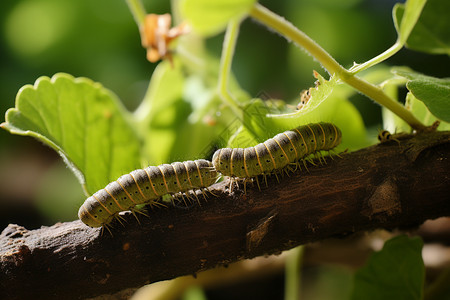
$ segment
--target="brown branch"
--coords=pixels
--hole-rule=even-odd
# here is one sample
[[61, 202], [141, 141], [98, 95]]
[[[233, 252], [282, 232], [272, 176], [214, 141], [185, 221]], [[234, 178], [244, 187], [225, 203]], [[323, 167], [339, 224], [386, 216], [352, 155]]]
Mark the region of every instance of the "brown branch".
[[107, 233], [100, 235], [100, 229], [87, 228], [80, 220], [29, 231], [17, 225], [9, 225], [0, 236], [0, 299], [77, 299], [111, 293], [157, 281], [194, 273], [247, 258], [280, 252], [298, 245], [333, 237], [342, 237], [355, 232], [380, 228], [390, 229], [414, 227], [429, 219], [450, 215], [450, 132], [436, 132], [414, 136], [398, 136], [399, 144], [394, 141], [343, 155], [321, 166], [309, 167], [309, 171], [296, 172], [277, 181], [275, 177], [268, 178], [268, 187], [263, 186], [261, 192], [255, 187], [247, 186], [247, 194], [236, 188], [232, 194], [227, 193], [228, 180], [212, 187], [213, 192], [201, 206], [194, 203], [191, 207], [156, 209], [149, 211], [150, 218], [140, 218], [140, 225], [130, 213], [124, 216], [127, 222], [124, 227], [116, 224], [111, 236]]

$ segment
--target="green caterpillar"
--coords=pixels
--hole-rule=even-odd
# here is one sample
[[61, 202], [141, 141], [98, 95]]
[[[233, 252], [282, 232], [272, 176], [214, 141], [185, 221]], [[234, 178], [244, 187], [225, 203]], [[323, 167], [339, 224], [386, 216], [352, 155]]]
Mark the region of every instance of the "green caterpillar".
[[210, 161], [202, 159], [194, 161], [175, 162], [171, 164], [164, 164], [157, 166], [151, 166], [144, 169], [135, 170], [128, 174], [122, 176], [88, 198], [80, 208], [78, 214], [80, 220], [90, 227], [100, 227], [108, 224], [117, 216], [119, 212], [129, 210], [133, 211], [134, 207], [139, 204], [146, 204], [155, 205], [163, 195], [181, 193], [192, 190], [206, 188], [217, 181], [218, 175]]
[[259, 175], [271, 174], [314, 153], [322, 150], [327, 151], [332, 149], [340, 144], [342, 136], [341, 130], [333, 124], [329, 123], [316, 123], [302, 126], [283, 132], [268, 140], [253, 147], [243, 148], [223, 148], [216, 151], [213, 156], [212, 162], [216, 170], [222, 174], [234, 178], [250, 179]]

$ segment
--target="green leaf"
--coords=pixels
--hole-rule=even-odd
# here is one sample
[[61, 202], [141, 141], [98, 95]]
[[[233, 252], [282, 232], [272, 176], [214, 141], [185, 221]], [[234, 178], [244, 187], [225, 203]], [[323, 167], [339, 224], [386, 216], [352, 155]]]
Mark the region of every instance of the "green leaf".
[[[403, 45], [405, 44], [419, 17], [426, 2], [426, 0], [409, 0], [404, 4], [396, 4], [393, 9], [394, 24], [398, 34], [398, 41]], [[398, 18], [397, 11], [402, 7], [404, 11], [402, 18]]]
[[140, 135], [144, 143], [144, 156], [149, 164], [156, 165], [176, 160], [179, 161], [198, 158], [208, 158], [209, 150], [213, 148], [211, 144], [223, 128], [222, 124], [215, 118], [215, 113], [221, 101], [216, 94], [216, 84], [211, 87], [205, 86], [205, 82], [198, 75], [185, 76], [182, 64], [176, 59], [173, 66], [167, 62], [160, 63], [153, 73], [147, 93], [142, 104], [135, 113]]
[[425, 269], [421, 254], [423, 243], [419, 237], [410, 238], [406, 236], [398, 236], [386, 242], [382, 250], [378, 252], [373, 253], [366, 265], [356, 272], [354, 282], [354, 290], [351, 299], [394, 299], [398, 300], [402, 299], [415, 300], [423, 299], [424, 278], [425, 276]]
[[328, 81], [323, 78], [319, 73], [314, 73], [317, 78], [317, 87], [313, 89], [310, 89], [310, 93], [311, 97], [301, 110], [289, 114], [279, 115], [280, 116], [273, 115], [272, 118], [299, 118], [306, 115], [310, 113], [314, 110], [326, 100], [329, 95], [333, 92], [333, 90], [337, 85], [337, 79], [335, 76], [331, 77]]
[[[409, 36], [406, 42], [406, 47], [415, 50], [433, 54], [445, 54], [450, 55], [450, 20], [447, 12], [450, 11], [450, 1], [446, 0], [428, 0], [424, 8], [420, 17]], [[393, 12], [395, 25], [398, 27], [398, 21], [403, 22], [403, 18], [405, 10], [405, 6], [402, 4], [396, 4]]]
[[245, 16], [257, 0], [216, 0], [212, 1], [208, 0], [183, 0], [181, 3], [181, 12], [185, 18], [194, 29], [194, 30], [203, 35], [207, 36], [216, 34], [224, 30], [230, 20], [234, 18], [241, 18]]
[[241, 120], [237, 119], [227, 127], [229, 132], [235, 132], [228, 141], [227, 146], [230, 147], [248, 147], [253, 146], [260, 142], [262, 142], [272, 137], [280, 131], [280, 128], [267, 116], [279, 110], [279, 108], [273, 105], [274, 100], [270, 100], [262, 101], [261, 99], [255, 98], [243, 108], [243, 119]]
[[116, 179], [123, 174], [140, 167], [140, 142], [128, 119], [127, 113], [115, 95], [100, 84], [85, 78], [74, 78], [68, 74], [58, 73], [51, 78], [45, 77], [39, 77], [34, 86], [28, 85], [21, 88], [16, 97], [16, 107], [8, 110], [5, 117], [6, 121], [0, 126], [14, 134], [31, 136], [43, 142], [56, 150], [79, 179], [87, 194], [91, 194], [103, 187], [109, 182]]
[[254, 99], [252, 103], [245, 108], [243, 125], [238, 127], [239, 123], [234, 124], [236, 131], [229, 141], [228, 146], [233, 147], [246, 147], [253, 146], [260, 142], [272, 137], [277, 133], [310, 123], [321, 122], [331, 122], [337, 125], [343, 131], [343, 141], [337, 151], [348, 149], [354, 150], [367, 145], [366, 135], [364, 125], [361, 116], [355, 107], [347, 99], [340, 97], [337, 93], [327, 98], [319, 108], [308, 114], [297, 114], [293, 113], [285, 114], [273, 114], [281, 108], [275, 108], [269, 104], [258, 99]]
[[450, 78], [441, 79], [413, 72], [402, 70], [394, 70], [393, 72], [398, 75], [409, 79], [406, 85], [408, 89], [417, 99], [421, 101], [427, 106], [431, 113], [439, 119], [450, 123]]
[[[390, 110], [383, 106], [381, 107], [382, 111], [383, 128], [391, 132], [391, 133], [408, 132], [412, 130], [410, 126], [405, 121], [395, 114]], [[380, 86], [382, 87], [384, 92], [392, 99], [398, 102], [398, 93], [399, 87], [405, 86], [407, 79], [397, 76], [393, 76], [391, 71], [388, 69], [385, 75], [385, 79]], [[378, 139], [374, 135], [374, 142], [379, 143]]]
[[287, 130], [305, 124], [319, 122], [331, 122], [338, 126], [343, 133], [342, 145], [338, 149], [346, 149], [355, 150], [368, 145], [364, 123], [359, 112], [347, 98], [348, 92], [345, 86], [339, 85], [333, 76], [328, 82], [319, 75], [317, 75], [319, 83], [317, 87], [311, 90], [311, 98], [302, 109], [293, 113], [267, 116], [276, 127], [283, 130]]
[[144, 141], [143, 152], [147, 164], [156, 165], [169, 162], [171, 150], [176, 139], [176, 129], [174, 124], [179, 123], [185, 120], [185, 116], [189, 113], [189, 107], [182, 97], [185, 80], [181, 70], [179, 60], [174, 60], [174, 68], [167, 62], [162, 62], [157, 66], [152, 75], [147, 92], [142, 103], [134, 113], [141, 138]]

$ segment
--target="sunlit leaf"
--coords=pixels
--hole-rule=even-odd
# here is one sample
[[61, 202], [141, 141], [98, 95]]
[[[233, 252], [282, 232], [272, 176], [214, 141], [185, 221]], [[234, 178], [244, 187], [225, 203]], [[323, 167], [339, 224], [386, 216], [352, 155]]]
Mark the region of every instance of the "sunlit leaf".
[[16, 100], [16, 107], [8, 110], [2, 127], [14, 134], [31, 136], [45, 143], [57, 151], [76, 175], [88, 194], [93, 193], [121, 175], [134, 169], [140, 167], [140, 143], [130, 122], [127, 113], [115, 95], [100, 84], [85, 78], [74, 78], [70, 75], [59, 73], [50, 78], [42, 77], [37, 80], [34, 86], [26, 85], [18, 92]]
[[[405, 4], [396, 4], [393, 9], [393, 15], [395, 27], [397, 31], [398, 35], [398, 39], [401, 44], [405, 44], [419, 17], [426, 2], [426, 0], [407, 0]], [[397, 11], [402, 7], [404, 11], [402, 18], [398, 18]]]
[[[448, 11], [450, 11], [450, 1], [446, 0], [428, 0], [419, 19], [415, 25], [406, 42], [406, 47], [411, 49], [434, 54], [445, 54], [450, 55], [450, 20], [448, 17]], [[397, 27], [399, 21], [403, 22], [403, 18], [405, 10], [405, 4], [396, 4], [393, 14], [394, 14], [394, 20]]]
[[191, 24], [195, 31], [204, 35], [212, 35], [224, 30], [229, 21], [234, 18], [241, 18], [249, 11], [256, 1], [257, 0], [216, 0], [212, 1], [206, 0], [183, 0], [181, 3], [181, 11], [186, 20]]
[[413, 72], [409, 72], [404, 70], [395, 70], [394, 73], [409, 79], [406, 85], [408, 89], [417, 99], [421, 101], [427, 106], [431, 113], [439, 119], [450, 123], [450, 78], [445, 78], [441, 79]]

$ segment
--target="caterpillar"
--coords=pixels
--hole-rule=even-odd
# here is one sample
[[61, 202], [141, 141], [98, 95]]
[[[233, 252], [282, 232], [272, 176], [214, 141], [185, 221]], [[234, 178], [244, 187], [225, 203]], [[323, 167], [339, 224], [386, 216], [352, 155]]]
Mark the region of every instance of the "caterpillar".
[[312, 154], [322, 150], [328, 151], [340, 144], [342, 135], [341, 131], [334, 124], [328, 123], [315, 123], [298, 127], [278, 134], [274, 137], [253, 147], [243, 148], [223, 148], [216, 151], [213, 156], [212, 162], [216, 170], [223, 175], [232, 177], [246, 179], [253, 178], [259, 175], [264, 175], [273, 173]]
[[381, 130], [383, 131], [380, 131], [377, 137], [380, 142], [380, 143], [384, 143], [389, 142], [393, 140], [397, 142], [400, 146], [400, 141], [398, 139], [394, 138], [390, 132], [386, 130]]
[[143, 204], [156, 205], [158, 199], [167, 194], [171, 195], [188, 191], [193, 190], [206, 188], [217, 181], [218, 175], [210, 161], [202, 159], [194, 161], [176, 162], [170, 164], [164, 164], [157, 166], [151, 166], [144, 169], [138, 169], [117, 179], [95, 193], [86, 200], [80, 208], [78, 214], [80, 220], [87, 225], [91, 227], [100, 227], [108, 224], [117, 216], [119, 212], [129, 210], [133, 212], [136, 205]]

